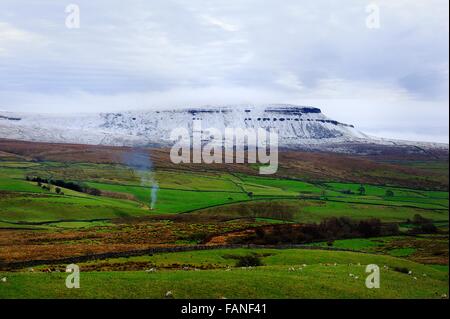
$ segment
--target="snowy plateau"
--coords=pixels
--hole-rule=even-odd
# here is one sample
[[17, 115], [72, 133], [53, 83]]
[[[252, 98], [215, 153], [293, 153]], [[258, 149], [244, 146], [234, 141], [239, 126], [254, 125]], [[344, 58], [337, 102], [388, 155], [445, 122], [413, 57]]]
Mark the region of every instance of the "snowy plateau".
[[[279, 146], [283, 148], [360, 154], [374, 152], [373, 147], [377, 146], [375, 152], [380, 152], [380, 147], [404, 147], [406, 152], [426, 152], [431, 149], [448, 150], [448, 144], [403, 141], [372, 137], [361, 132], [352, 125], [338, 122], [325, 116], [319, 108], [306, 106], [284, 105], [279, 104], [260, 107], [241, 106], [207, 107], [190, 107], [174, 109], [160, 109], [106, 113], [60, 114], [21, 113], [0, 111], [0, 138], [40, 142], [122, 146], [170, 146], [175, 142], [169, 138], [174, 128], [185, 128], [191, 133], [194, 120], [201, 120], [203, 129], [212, 127], [223, 131], [226, 127], [239, 128], [259, 128], [276, 130], [279, 136]], [[207, 140], [208, 132], [204, 131], [203, 136]]]

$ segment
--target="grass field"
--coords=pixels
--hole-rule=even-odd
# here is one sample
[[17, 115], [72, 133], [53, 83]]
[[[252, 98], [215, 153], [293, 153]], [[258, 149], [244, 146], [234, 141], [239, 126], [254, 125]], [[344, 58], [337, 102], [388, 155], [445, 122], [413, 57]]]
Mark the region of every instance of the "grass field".
[[[233, 174], [209, 172], [198, 173], [167, 171], [158, 171], [153, 174], [159, 186], [157, 203], [153, 212], [148, 209], [150, 198], [151, 186], [141, 182], [142, 172], [137, 172], [121, 165], [78, 163], [71, 165], [55, 162], [10, 162], [0, 162], [0, 191], [14, 192], [0, 198], [0, 223], [23, 223], [96, 220], [130, 216], [131, 217], [169, 213], [180, 213], [215, 207], [221, 208], [234, 203], [240, 203], [245, 205], [262, 200], [285, 200], [286, 206], [296, 206], [291, 221], [304, 222], [316, 222], [330, 216], [346, 216], [360, 219], [374, 217], [389, 221], [402, 221], [419, 214], [440, 222], [448, 222], [448, 193], [444, 192], [417, 190], [395, 187], [364, 185], [365, 195], [358, 194], [360, 184], [344, 183], [335, 183], [313, 184], [302, 181]], [[115, 198], [92, 196], [64, 189], [64, 196], [43, 190], [34, 183], [25, 180], [26, 175], [49, 177], [81, 182], [103, 191], [130, 195], [130, 200]], [[386, 197], [387, 190], [393, 191], [393, 196]], [[268, 218], [272, 216], [260, 216]]]
[[[110, 272], [83, 272], [83, 264], [81, 264], [80, 289], [66, 289], [65, 284], [66, 273], [0, 273], [0, 276], [7, 276], [7, 283], [0, 283], [0, 295], [4, 298], [164, 298], [166, 292], [170, 290], [175, 298], [353, 298], [441, 298], [448, 293], [448, 272], [393, 257], [346, 252], [338, 252], [290, 249], [286, 250], [242, 250], [217, 250], [193, 252], [158, 254], [153, 256], [124, 259], [108, 260], [108, 263], [123, 263], [141, 261], [147, 261], [151, 267], [163, 267], [174, 263], [190, 265], [190, 270], [170, 270], [157, 268], [156, 272], [134, 271]], [[225, 258], [230, 254], [247, 254], [251, 252], [269, 255], [263, 259], [264, 267], [240, 268], [233, 267], [232, 260]], [[367, 289], [365, 285], [365, 268], [366, 264], [378, 264], [381, 269], [381, 287], [377, 289]], [[195, 268], [207, 264], [217, 265], [216, 269], [194, 271]], [[404, 267], [411, 271], [411, 275], [396, 271], [394, 267]]]
[[[405, 258], [423, 263], [448, 265], [448, 236], [438, 235], [424, 235], [420, 236], [409, 237], [401, 236], [393, 236], [370, 238], [359, 238], [335, 240], [332, 246], [339, 249], [346, 249], [371, 253], [379, 253], [392, 256]], [[327, 243], [318, 243], [312, 245], [324, 246], [328, 246]]]

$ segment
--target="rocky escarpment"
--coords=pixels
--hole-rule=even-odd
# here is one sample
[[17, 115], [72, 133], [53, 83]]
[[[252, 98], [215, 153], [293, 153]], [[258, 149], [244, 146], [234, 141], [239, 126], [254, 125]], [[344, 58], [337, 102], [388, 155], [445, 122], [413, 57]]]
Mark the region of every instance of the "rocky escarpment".
[[278, 104], [261, 107], [243, 106], [211, 107], [190, 107], [175, 109], [156, 109], [141, 111], [133, 111], [91, 114], [43, 114], [0, 112], [0, 138], [4, 138], [31, 141], [123, 146], [162, 145], [168, 146], [174, 144], [169, 135], [175, 128], [184, 128], [192, 133], [194, 121], [201, 121], [204, 136], [208, 136], [208, 128], [215, 128], [222, 131], [226, 128], [234, 128], [275, 130], [279, 136], [279, 145], [282, 147], [304, 149], [333, 151], [349, 153], [356, 152], [363, 153], [366, 145], [406, 145], [415, 152], [432, 147], [448, 147], [448, 145], [424, 143], [405, 142], [374, 138], [366, 135], [358, 130], [351, 124], [342, 123], [325, 116], [319, 108], [307, 106], [285, 105]]

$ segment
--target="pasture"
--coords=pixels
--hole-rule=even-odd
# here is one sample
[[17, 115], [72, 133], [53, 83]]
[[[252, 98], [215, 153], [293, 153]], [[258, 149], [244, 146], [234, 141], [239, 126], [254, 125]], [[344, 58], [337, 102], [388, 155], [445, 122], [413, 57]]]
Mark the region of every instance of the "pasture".
[[[89, 265], [81, 264], [80, 289], [66, 289], [65, 284], [66, 273], [57, 272], [49, 273], [38, 272], [0, 273], [0, 277], [7, 276], [7, 283], [0, 283], [0, 295], [4, 298], [164, 298], [167, 291], [171, 291], [174, 298], [243, 298], [248, 299], [271, 298], [441, 298], [448, 293], [448, 271], [392, 257], [348, 252], [338, 252], [290, 249], [282, 250], [271, 249], [255, 250], [214, 250], [177, 253], [168, 253], [124, 259], [108, 260], [103, 263], [131, 263], [144, 260], [154, 270], [150, 272], [144, 270], [136, 271], [91, 271], [83, 272], [83, 268]], [[231, 254], [248, 254], [255, 253], [268, 256], [263, 258], [264, 266], [254, 267], [234, 267], [232, 260], [226, 257]], [[379, 289], [367, 289], [365, 285], [366, 274], [365, 270], [366, 264], [378, 264], [381, 269], [381, 284]], [[177, 263], [185, 265], [185, 269], [168, 269], [163, 267]], [[197, 268], [206, 265], [213, 265], [212, 269], [202, 270]], [[412, 274], [405, 274], [395, 269], [406, 268]]]
[[[223, 214], [224, 210], [229, 216], [248, 217], [241, 211], [251, 211], [254, 203], [275, 201], [282, 203], [272, 215], [268, 214], [254, 216], [278, 220], [277, 216], [284, 215], [289, 217], [280, 220], [295, 222], [318, 222], [324, 218], [344, 216], [358, 219], [377, 218], [387, 221], [403, 221], [418, 214], [439, 222], [448, 222], [448, 193], [373, 185], [362, 185], [365, 190], [364, 195], [357, 193], [362, 184], [333, 182], [312, 184], [305, 181], [263, 177], [219, 172], [195, 172], [162, 170], [152, 173], [158, 185], [157, 200], [154, 211], [149, 209], [151, 185], [141, 176], [147, 172], [134, 171], [124, 165], [110, 164], [77, 163], [72, 165], [55, 162], [10, 162], [0, 162], [0, 222], [28, 224], [73, 221], [80, 221], [84, 222], [127, 217], [139, 217], [158, 214], [188, 213], [198, 211], [204, 211], [215, 214]], [[54, 190], [48, 191], [25, 179], [26, 176], [38, 176], [44, 178], [62, 179], [83, 184], [104, 192], [104, 196], [95, 196], [62, 188], [63, 195], [56, 194]], [[385, 195], [389, 191], [393, 192], [391, 196]]]
[[[0, 270], [0, 278], [6, 277], [6, 282], [0, 282], [0, 298], [164, 298], [166, 292], [171, 290], [175, 298], [442, 298], [448, 295], [448, 192], [420, 188], [414, 189], [394, 184], [386, 185], [351, 182], [322, 176], [316, 181], [294, 177], [271, 177], [221, 170], [176, 170], [172, 167], [158, 168], [151, 172], [138, 171], [119, 163], [36, 161], [9, 158], [0, 164], [0, 262], [29, 262], [32, 266], [8, 271]], [[156, 247], [188, 247], [193, 244], [223, 242], [237, 234], [251, 235], [256, 228], [321, 222], [332, 217], [348, 217], [355, 221], [375, 218], [384, 223], [397, 223], [403, 233], [398, 236], [338, 239], [331, 242], [310, 242], [305, 249], [281, 249], [255, 248], [215, 249], [135, 255], [127, 257], [107, 257], [81, 262], [81, 289], [65, 289], [65, 264], [58, 261], [69, 257], [128, 252]], [[439, 229], [439, 234], [404, 236], [413, 227], [411, 221], [419, 215], [428, 220]], [[365, 288], [365, 267], [370, 263], [381, 267], [381, 289]], [[255, 253], [263, 264], [257, 267], [237, 267], [235, 256], [243, 256]], [[52, 185], [55, 180], [74, 183], [91, 192]], [[157, 184], [157, 197], [154, 209], [150, 209], [152, 184]], [[41, 183], [31, 180], [37, 177], [49, 181]], [[38, 260], [50, 260], [43, 264]], [[411, 274], [403, 273], [406, 268]], [[426, 164], [418, 163], [421, 168]]]

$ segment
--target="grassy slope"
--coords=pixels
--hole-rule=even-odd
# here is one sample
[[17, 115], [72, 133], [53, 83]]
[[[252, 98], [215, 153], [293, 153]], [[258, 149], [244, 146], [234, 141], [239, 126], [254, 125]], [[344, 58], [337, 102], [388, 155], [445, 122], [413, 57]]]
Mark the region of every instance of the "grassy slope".
[[[143, 271], [117, 272], [81, 272], [81, 289], [66, 289], [65, 284], [66, 273], [15, 273], [1, 274], [7, 276], [7, 283], [0, 283], [0, 298], [163, 298], [167, 291], [172, 291], [175, 298], [362, 298], [439, 298], [444, 294], [448, 294], [448, 271], [443, 270], [392, 257], [357, 253], [291, 249], [285, 250], [264, 249], [256, 252], [274, 254], [263, 259], [266, 266], [251, 269], [231, 268], [230, 272], [223, 268], [197, 271], [169, 270], [159, 270], [153, 273], [147, 273]], [[169, 264], [173, 262], [194, 265], [209, 263], [224, 267], [230, 264], [230, 259], [223, 258], [228, 254], [247, 254], [249, 250], [219, 250], [158, 254], [153, 256], [111, 260], [108, 262], [127, 262], [135, 260], [147, 260], [157, 265]], [[365, 265], [375, 263], [381, 267], [381, 289], [366, 289], [365, 284]], [[392, 270], [394, 266], [405, 267], [412, 271], [412, 276]], [[359, 278], [351, 277], [351, 273]], [[288, 269], [294, 267], [294, 272]]]
[[378, 205], [371, 205], [363, 203], [358, 204], [339, 202], [324, 201], [305, 207], [305, 209], [300, 211], [298, 217], [298, 221], [304, 221], [311, 220], [318, 221], [326, 217], [339, 216], [345, 216], [357, 219], [378, 218], [384, 221], [402, 221], [413, 218], [414, 214], [419, 214], [430, 219], [442, 221], [448, 221], [448, 211], [438, 210], [429, 210], [406, 207], [401, 207]]
[[127, 201], [123, 201], [111, 199], [104, 199], [63, 196], [47, 195], [35, 196], [31, 198], [26, 195], [21, 195], [10, 198], [2, 198], [0, 201], [0, 220], [8, 222], [47, 222], [65, 220], [82, 220], [105, 219], [128, 216], [143, 216], [147, 214], [144, 209], [143, 211], [136, 202]]
[[264, 209], [267, 207], [279, 207], [279, 211], [290, 212], [283, 220], [298, 222], [319, 222], [325, 218], [345, 216], [355, 219], [379, 218], [384, 221], [388, 221], [401, 222], [414, 217], [414, 215], [419, 214], [424, 217], [432, 219], [436, 221], [448, 222], [448, 211], [412, 208], [408, 207], [377, 205], [361, 203], [356, 204], [343, 202], [337, 202], [321, 200], [285, 199], [274, 199], [272, 200], [261, 200], [237, 204], [233, 204], [201, 210], [196, 213], [202, 215], [226, 216], [230, 218], [250, 217], [259, 217], [277, 219], [283, 219], [277, 210], [272, 211]]
[[[211, 191], [204, 192], [200, 191], [193, 191], [170, 189], [158, 189], [158, 198], [155, 213], [175, 213], [193, 210], [216, 205], [226, 204], [249, 199], [247, 195], [243, 193], [230, 193], [222, 191], [215, 192]], [[126, 186], [110, 184], [92, 183], [87, 183], [90, 185], [99, 189], [108, 191], [128, 193], [132, 194], [142, 202], [145, 203], [149, 203], [151, 190], [147, 187], [135, 186]]]

